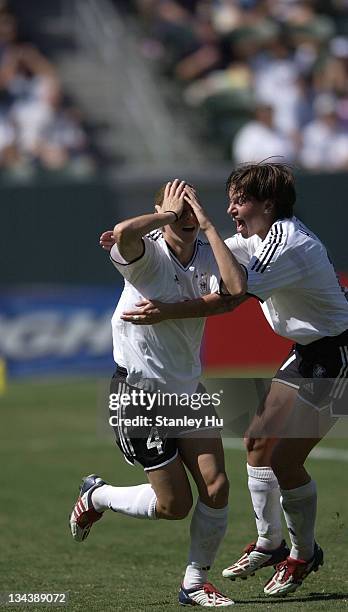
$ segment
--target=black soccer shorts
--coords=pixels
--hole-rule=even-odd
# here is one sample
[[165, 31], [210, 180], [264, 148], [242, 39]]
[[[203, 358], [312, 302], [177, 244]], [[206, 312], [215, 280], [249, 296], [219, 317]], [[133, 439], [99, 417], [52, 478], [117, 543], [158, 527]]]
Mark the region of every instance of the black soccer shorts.
[[320, 410], [324, 406], [330, 405], [330, 410], [333, 417], [348, 416], [348, 329], [341, 334], [333, 337], [325, 337], [306, 345], [295, 344], [289, 355], [275, 375], [272, 381], [284, 383], [299, 390], [299, 396], [303, 401]]
[[[202, 419], [202, 425], [200, 429], [188, 426], [184, 427], [168, 427], [156, 424], [156, 415], [165, 413], [163, 406], [153, 405], [150, 411], [146, 398], [140, 398], [141, 389], [132, 386], [127, 383], [127, 370], [118, 365], [110, 383], [109, 422], [114, 431], [117, 444], [127, 462], [134, 466], [137, 461], [147, 471], [163, 467], [173, 461], [178, 455], [177, 438], [183, 435], [188, 435], [203, 430], [215, 430], [219, 428], [213, 426], [204, 426], [206, 417], [214, 420], [219, 418], [213, 405], [208, 405], [199, 415]], [[112, 398], [128, 395], [131, 399], [126, 406], [124, 402], [112, 408]], [[175, 411], [170, 414], [173, 418], [182, 416], [181, 412]], [[204, 387], [200, 384], [197, 392], [205, 392]], [[137, 400], [137, 402], [132, 400], [132, 392]], [[206, 434], [202, 432], [202, 437]]]

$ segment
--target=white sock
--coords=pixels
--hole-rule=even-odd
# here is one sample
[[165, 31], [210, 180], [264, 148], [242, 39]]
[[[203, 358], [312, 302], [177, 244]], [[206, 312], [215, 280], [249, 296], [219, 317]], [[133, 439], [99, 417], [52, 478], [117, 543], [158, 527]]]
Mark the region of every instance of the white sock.
[[104, 485], [94, 490], [92, 494], [92, 502], [94, 507], [97, 512], [103, 512], [108, 509], [133, 517], [143, 519], [156, 519], [156, 504], [157, 498], [155, 493], [150, 484], [142, 484], [137, 486], [121, 487], [116, 487], [108, 485]]
[[312, 480], [310, 482], [300, 487], [289, 490], [281, 490], [281, 501], [292, 545], [290, 556], [296, 559], [310, 560], [313, 555], [314, 549], [314, 529], [316, 516], [317, 498], [316, 483]]
[[227, 529], [228, 511], [228, 505], [221, 509], [216, 509], [206, 506], [199, 498], [192, 517], [190, 528], [191, 539], [188, 563], [185, 574], [183, 585], [187, 589], [207, 581], [207, 573], [213, 563], [219, 547]]
[[273, 550], [279, 547], [283, 538], [282, 537], [280, 494], [278, 480], [270, 467], [253, 467], [247, 464], [248, 480], [248, 485], [254, 510], [258, 535], [257, 546], [266, 550]]

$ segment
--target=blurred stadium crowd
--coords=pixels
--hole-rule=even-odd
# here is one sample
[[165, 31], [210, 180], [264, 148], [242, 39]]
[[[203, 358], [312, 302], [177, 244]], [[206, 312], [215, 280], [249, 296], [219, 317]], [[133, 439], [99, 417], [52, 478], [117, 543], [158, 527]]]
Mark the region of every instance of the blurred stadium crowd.
[[202, 114], [208, 127], [208, 137], [217, 141], [225, 157], [232, 158], [237, 162], [259, 160], [274, 155], [281, 155], [284, 159], [313, 171], [336, 171], [348, 169], [348, 0], [134, 0], [129, 6], [140, 21], [144, 32], [141, 43], [141, 52], [158, 67], [165, 76], [177, 82], [176, 92], [187, 106]]
[[94, 173], [95, 163], [90, 150], [87, 136], [79, 110], [64, 92], [55, 67], [51, 62], [38, 48], [33, 40], [27, 40], [21, 31], [22, 25], [11, 8], [11, 4], [5, 0], [0, 0], [0, 169], [9, 176], [17, 178], [34, 176], [39, 170], [50, 171], [64, 170], [79, 176]]

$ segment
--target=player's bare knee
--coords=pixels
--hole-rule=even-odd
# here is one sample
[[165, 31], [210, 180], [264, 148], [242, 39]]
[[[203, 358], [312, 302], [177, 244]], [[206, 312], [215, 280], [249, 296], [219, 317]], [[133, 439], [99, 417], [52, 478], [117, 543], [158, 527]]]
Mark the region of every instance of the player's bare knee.
[[252, 450], [254, 445], [255, 439], [253, 438], [248, 437], [244, 437], [243, 442], [245, 447], [247, 451], [248, 452]]
[[[273, 448], [275, 443], [274, 439], [264, 437], [262, 438], [252, 438], [254, 439], [246, 438], [244, 439], [247, 449], [247, 460], [248, 464], [254, 467], [264, 467], [270, 465]], [[252, 439], [252, 443], [248, 442]]]
[[223, 472], [221, 472], [210, 482], [207, 485], [207, 499], [206, 501], [209, 506], [214, 507], [220, 508], [228, 504], [229, 490], [229, 481], [226, 474]]
[[255, 467], [259, 466], [264, 466], [268, 452], [267, 446], [264, 438], [255, 438], [252, 445], [250, 444], [247, 445], [247, 449], [248, 453], [247, 457], [248, 459], [248, 463], [255, 466]]
[[158, 517], [167, 520], [181, 520], [185, 518], [189, 513], [192, 507], [193, 501], [192, 497], [187, 497], [181, 498], [170, 498], [161, 501], [157, 500], [156, 510]]

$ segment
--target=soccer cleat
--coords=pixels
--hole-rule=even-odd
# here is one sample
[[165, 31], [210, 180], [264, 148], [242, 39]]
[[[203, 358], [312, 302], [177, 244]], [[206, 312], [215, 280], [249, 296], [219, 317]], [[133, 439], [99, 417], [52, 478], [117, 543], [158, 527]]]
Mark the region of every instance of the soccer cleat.
[[268, 551], [256, 546], [256, 542], [251, 543], [244, 549], [242, 557], [231, 566], [224, 569], [222, 573], [223, 577], [233, 580], [237, 578], [245, 579], [249, 576], [253, 576], [257, 570], [261, 569], [268, 566], [275, 566], [282, 561], [286, 559], [290, 552], [290, 551], [286, 544], [285, 540], [283, 540], [278, 548], [273, 550]]
[[300, 559], [298, 560], [288, 556], [287, 559], [277, 565], [275, 574], [273, 576], [266, 584], [264, 588], [264, 593], [269, 596], [282, 597], [297, 590], [301, 585], [304, 579], [312, 572], [316, 572], [323, 563], [323, 550], [315, 543], [314, 553], [312, 559], [305, 561]]
[[189, 589], [185, 589], [182, 585], [179, 592], [179, 604], [184, 605], [189, 605], [191, 606], [200, 605], [204, 607], [227, 607], [235, 604], [235, 602], [221, 593], [210, 583], [203, 583], [195, 586]]
[[103, 513], [97, 512], [93, 506], [91, 498], [92, 494], [95, 489], [107, 484], [106, 482], [96, 475], [92, 474], [84, 478], [81, 483], [79, 495], [69, 519], [70, 527], [73, 539], [77, 542], [81, 542], [86, 539], [94, 522], [95, 522], [102, 518]]

